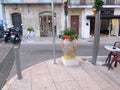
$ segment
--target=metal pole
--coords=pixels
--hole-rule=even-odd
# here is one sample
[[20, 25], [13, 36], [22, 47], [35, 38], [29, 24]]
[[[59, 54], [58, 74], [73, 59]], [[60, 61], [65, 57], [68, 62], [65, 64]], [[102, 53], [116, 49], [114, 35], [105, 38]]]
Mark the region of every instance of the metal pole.
[[95, 29], [94, 33], [95, 31], [94, 36], [94, 42], [93, 53], [92, 64], [96, 65], [96, 61], [98, 53], [99, 46], [100, 36], [100, 25], [101, 27], [100, 20], [100, 11], [98, 12], [97, 13], [95, 17]]
[[67, 29], [67, 15], [65, 15], [65, 29]]
[[55, 51], [55, 36], [54, 23], [54, 4], [53, 0], [52, 0], [52, 4], [51, 2], [52, 8], [52, 26], [53, 38], [53, 56], [54, 62], [52, 63], [56, 64]]
[[16, 70], [18, 78], [18, 79], [22, 79], [21, 67], [20, 63], [19, 50], [19, 46], [14, 46], [15, 59], [16, 63]]

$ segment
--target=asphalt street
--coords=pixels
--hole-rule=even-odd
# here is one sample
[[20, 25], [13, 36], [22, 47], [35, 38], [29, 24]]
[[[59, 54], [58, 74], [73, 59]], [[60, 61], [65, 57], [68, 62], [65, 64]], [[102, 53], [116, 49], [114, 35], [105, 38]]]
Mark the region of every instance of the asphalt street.
[[[29, 67], [44, 61], [48, 60], [53, 59], [53, 50], [52, 46], [53, 48], [52, 44], [48, 45], [50, 44], [22, 44], [20, 48], [20, 53], [21, 69], [23, 70]], [[87, 45], [83, 46], [85, 45], [79, 45], [78, 50], [76, 54], [78, 56], [86, 56], [84, 57], [88, 56], [92, 56], [92, 52], [93, 46], [91, 45], [85, 46]], [[61, 57], [63, 54], [61, 49], [61, 45], [60, 44], [56, 44], [55, 48], [56, 54], [55, 52], [56, 58], [57, 58]], [[98, 57], [99, 56], [107, 56], [108, 52], [108, 51], [105, 50], [102, 44], [99, 49]], [[9, 79], [15, 75], [16, 73], [16, 69], [15, 64], [14, 66], [9, 77]]]

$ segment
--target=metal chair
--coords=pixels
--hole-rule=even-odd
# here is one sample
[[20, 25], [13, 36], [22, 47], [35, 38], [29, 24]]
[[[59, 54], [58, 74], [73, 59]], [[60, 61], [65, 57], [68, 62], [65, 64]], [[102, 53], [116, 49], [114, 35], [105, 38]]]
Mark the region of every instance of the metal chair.
[[115, 63], [114, 66], [114, 67], [118, 67], [117, 66], [118, 61], [120, 64], [120, 52], [116, 52], [116, 54], [112, 59], [110, 63], [110, 67], [107, 68], [110, 69], [111, 68], [113, 63]]
[[[106, 62], [110, 63], [109, 64], [108, 69], [112, 68], [113, 70], [112, 65], [115, 61], [114, 67], [117, 67], [117, 62], [119, 62], [120, 64], [120, 52], [116, 51], [111, 51], [108, 55]], [[116, 42], [115, 41], [113, 49], [117, 48], [115, 47], [120, 48], [120, 41]], [[112, 59], [111, 61], [111, 57], [113, 57]]]

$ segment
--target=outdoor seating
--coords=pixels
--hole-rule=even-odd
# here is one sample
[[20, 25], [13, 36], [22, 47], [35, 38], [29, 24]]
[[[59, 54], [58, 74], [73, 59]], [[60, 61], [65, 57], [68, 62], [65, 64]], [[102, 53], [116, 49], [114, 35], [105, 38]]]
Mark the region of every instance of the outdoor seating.
[[[108, 69], [111, 69], [109, 68], [113, 69], [112, 64], [115, 63], [114, 66], [114, 67], [118, 67], [117, 66], [118, 61], [120, 64], [120, 51], [110, 51], [110, 54], [109, 52], [108, 56], [106, 60], [107, 65], [108, 63]], [[113, 48], [113, 49], [120, 48], [120, 40], [119, 42], [115, 42]]]
[[110, 67], [108, 67], [109, 70], [111, 66], [112, 68], [112, 64], [115, 63], [114, 66], [114, 67], [118, 67], [117, 66], [118, 61], [120, 64], [120, 52], [116, 52], [115, 56], [113, 57], [111, 63], [110, 62]]

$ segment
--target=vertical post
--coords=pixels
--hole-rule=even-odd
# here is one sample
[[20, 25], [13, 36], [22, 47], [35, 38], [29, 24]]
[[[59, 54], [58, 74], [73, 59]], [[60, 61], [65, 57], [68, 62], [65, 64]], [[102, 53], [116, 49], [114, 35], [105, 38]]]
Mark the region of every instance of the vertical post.
[[52, 4], [51, 2], [52, 8], [52, 26], [53, 38], [53, 56], [54, 62], [52, 63], [56, 64], [55, 51], [55, 36], [54, 23], [54, 4], [53, 0], [52, 0]]
[[67, 29], [67, 15], [65, 15], [65, 29]]
[[96, 14], [95, 19], [95, 25], [94, 38], [94, 44], [93, 51], [92, 64], [96, 65], [96, 61], [98, 53], [99, 46], [100, 36], [100, 25], [101, 27], [100, 20], [100, 12], [99, 10]]
[[15, 59], [16, 65], [16, 70], [18, 79], [22, 79], [21, 68], [20, 61], [19, 50], [19, 46], [15, 45], [17, 46], [14, 46]]
[[68, 0], [64, 0], [64, 7], [65, 19], [65, 29], [67, 29], [67, 21], [68, 9]]

